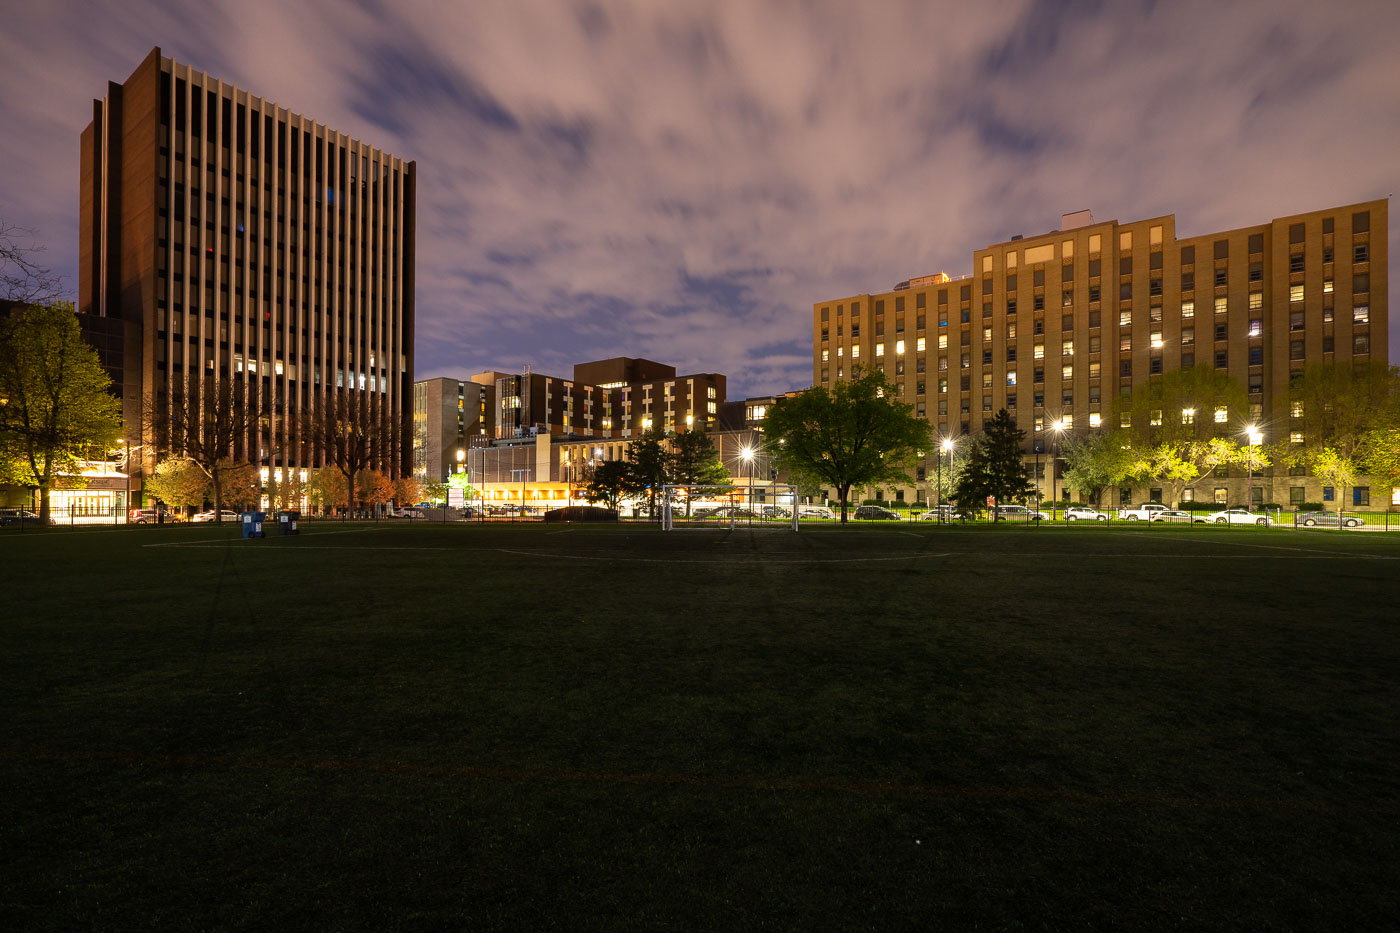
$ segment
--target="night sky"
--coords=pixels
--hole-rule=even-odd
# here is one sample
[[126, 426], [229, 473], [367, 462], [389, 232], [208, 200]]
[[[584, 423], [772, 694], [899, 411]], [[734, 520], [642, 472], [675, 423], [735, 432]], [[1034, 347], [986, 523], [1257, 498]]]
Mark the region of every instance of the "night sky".
[[[811, 382], [810, 304], [933, 272], [968, 273], [974, 248], [1059, 227], [1060, 213], [1089, 207], [1099, 221], [1176, 213], [1179, 234], [1195, 235], [1397, 192], [1400, 178], [1400, 3], [1326, 1], [1108, 3], [754, 2], [319, 2], [80, 2], [6, 3], [0, 38], [0, 219], [34, 229], [49, 249], [44, 261], [77, 287], [78, 138], [108, 80], [123, 81], [151, 48], [419, 165], [417, 378], [521, 367], [568, 377], [574, 362], [616, 355], [653, 357], [687, 371], [726, 372], [731, 399], [801, 387]], [[1400, 360], [1400, 327], [1392, 326], [1391, 361]]]

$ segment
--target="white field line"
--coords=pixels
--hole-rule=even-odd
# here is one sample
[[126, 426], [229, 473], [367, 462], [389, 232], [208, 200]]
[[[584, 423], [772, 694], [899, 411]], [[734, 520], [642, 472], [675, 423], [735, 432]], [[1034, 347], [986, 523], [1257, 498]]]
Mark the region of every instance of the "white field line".
[[[1379, 560], [1400, 560], [1400, 556], [1370, 554], [1285, 546], [1268, 545], [1226, 540], [1222, 538], [1203, 539], [1195, 538], [1176, 537], [1171, 540], [1199, 543], [1222, 543], [1236, 547], [1288, 551], [1325, 555], [1336, 557]], [[1154, 537], [1154, 535], [1144, 532], [1119, 532], [1123, 536], [1146, 537]], [[1220, 557], [1225, 555], [1214, 555]]]
[[[146, 544], [141, 546], [148, 548], [169, 547], [192, 547], [205, 544], [214, 543], [227, 544], [236, 541], [243, 540], [241, 535], [232, 535], [216, 539], [200, 539], [193, 541], [166, 542]], [[317, 531], [307, 536], [313, 538], [323, 536], [356, 533], [364, 533], [382, 530], [372, 527], [346, 529], [338, 531]]]

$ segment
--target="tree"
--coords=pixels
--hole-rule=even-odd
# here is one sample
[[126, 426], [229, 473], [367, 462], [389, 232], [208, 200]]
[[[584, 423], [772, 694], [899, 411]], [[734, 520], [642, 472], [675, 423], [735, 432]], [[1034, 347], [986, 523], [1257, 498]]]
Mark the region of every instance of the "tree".
[[61, 475], [76, 479], [78, 460], [101, 456], [118, 442], [121, 433], [120, 404], [109, 392], [110, 380], [93, 348], [83, 341], [77, 318], [69, 305], [49, 308], [31, 307], [18, 310], [0, 323], [0, 472], [18, 484], [39, 489], [41, 523], [48, 524], [51, 490]]
[[423, 501], [425, 486], [412, 476], [405, 476], [394, 482], [394, 498], [398, 503], [411, 505]]
[[260, 467], [250, 463], [226, 459], [218, 463], [217, 470], [222, 487], [221, 492], [223, 504], [238, 507], [234, 510], [243, 510], [259, 504], [261, 496], [260, 477]]
[[435, 503], [445, 503], [448, 495], [449, 484], [444, 482], [429, 482], [424, 487], [424, 492], [428, 501]]
[[1400, 428], [1400, 370], [1376, 362], [1353, 364], [1322, 363], [1309, 366], [1290, 389], [1294, 429], [1287, 444], [1279, 444], [1278, 457], [1289, 465], [1303, 468], [1339, 490], [1339, 500], [1345, 502], [1346, 489], [1355, 485], [1356, 477], [1376, 465], [1384, 465], [1387, 439]]
[[344, 474], [334, 466], [324, 466], [312, 472], [310, 479], [310, 498], [312, 503], [323, 510], [331, 508], [348, 506], [348, 488]]
[[990, 495], [1001, 505], [1028, 498], [1033, 491], [1029, 469], [1025, 462], [1022, 447], [1027, 433], [1018, 427], [1006, 409], [1001, 409], [984, 426], [983, 432], [974, 438], [964, 469], [953, 492], [954, 499], [962, 506], [979, 507]]
[[242, 379], [217, 379], [211, 374], [190, 373], [185, 379], [173, 378], [166, 391], [146, 403], [146, 428], [157, 440], [158, 446], [169, 450], [171, 456], [182, 458], [199, 467], [208, 478], [212, 489], [216, 523], [221, 520], [227, 473], [241, 463], [232, 459], [238, 446], [246, 445], [257, 431], [266, 412], [258, 403], [256, 390], [250, 395]]
[[1236, 435], [1243, 427], [1249, 413], [1248, 396], [1243, 386], [1229, 375], [1205, 362], [1190, 369], [1171, 371], [1119, 396], [1114, 402], [1112, 417], [1120, 423], [1119, 433], [1134, 454], [1128, 475], [1144, 483], [1159, 482], [1172, 490], [1171, 501], [1178, 499], [1182, 487], [1202, 482], [1222, 466], [1243, 462], [1246, 456]]
[[358, 474], [388, 460], [393, 451], [396, 425], [391, 416], [372, 413], [368, 398], [362, 393], [341, 391], [326, 402], [321, 408], [306, 416], [307, 432], [312, 441], [324, 452], [327, 462], [337, 468], [345, 478], [347, 487], [347, 501], [353, 505], [359, 501], [356, 492], [356, 478]]
[[[721, 462], [714, 444], [707, 434], [699, 431], [689, 430], [677, 434], [673, 440], [673, 453], [671, 458], [670, 483], [689, 485], [723, 485], [730, 483], [730, 475]], [[691, 515], [691, 497], [686, 498], [686, 517]]]
[[201, 506], [209, 491], [209, 480], [202, 470], [184, 458], [170, 458], [160, 462], [145, 483], [145, 491], [166, 504], [177, 507]]
[[356, 487], [361, 491], [359, 500], [375, 505], [384, 505], [394, 498], [396, 488], [394, 480], [381, 471], [371, 469], [362, 471], [356, 478]]
[[1078, 436], [1072, 436], [1061, 445], [1061, 455], [1067, 464], [1063, 476], [1066, 488], [1078, 490], [1083, 493], [1097, 506], [1103, 489], [1115, 486], [1129, 476], [1133, 458], [1128, 438], [1117, 430]]
[[820, 385], [779, 401], [769, 409], [763, 427], [778, 466], [802, 482], [807, 481], [835, 488], [841, 504], [841, 522], [846, 523], [850, 488], [878, 483], [912, 483], [908, 471], [921, 452], [930, 449], [932, 430], [927, 421], [914, 415], [912, 406], [897, 401], [881, 370], [865, 373], [855, 372], [853, 380], [837, 382], [830, 390]]
[[0, 298], [22, 305], [39, 306], [51, 306], [57, 303], [61, 293], [62, 279], [37, 262], [38, 255], [44, 252], [44, 247], [32, 242], [34, 232], [0, 221]]
[[282, 479], [278, 482], [276, 469], [270, 472], [266, 493], [273, 508], [280, 509], [291, 509], [298, 506], [307, 493], [310, 483], [300, 479], [300, 471], [292, 469], [282, 469]]
[[630, 463], [620, 460], [599, 462], [593, 469], [584, 494], [587, 501], [594, 503], [602, 502], [609, 508], [615, 510], [619, 509], [622, 496], [629, 486]]
[[659, 428], [653, 427], [628, 445], [628, 461], [631, 467], [626, 473], [626, 492], [634, 496], [645, 496], [648, 503], [649, 515], [654, 521], [657, 517], [656, 502], [662, 486], [671, 481], [672, 455], [668, 449], [666, 436]]

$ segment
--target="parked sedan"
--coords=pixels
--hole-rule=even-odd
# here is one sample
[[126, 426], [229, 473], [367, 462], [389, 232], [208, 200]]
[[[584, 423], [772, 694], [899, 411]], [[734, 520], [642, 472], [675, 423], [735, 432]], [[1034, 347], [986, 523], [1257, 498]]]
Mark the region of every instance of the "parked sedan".
[[1264, 514], [1251, 512], [1245, 509], [1237, 508], [1224, 510], [1206, 515], [1202, 521], [1209, 523], [1269, 525], [1273, 522]]
[[1154, 522], [1181, 523], [1190, 523], [1194, 521], [1202, 522], [1206, 519], [1193, 516], [1189, 511], [1169, 509], [1150, 513], [1149, 521]]
[[1049, 513], [1033, 510], [1021, 505], [1003, 505], [993, 507], [993, 521], [1040, 521], [1049, 519]]
[[[8, 508], [0, 510], [0, 525], [10, 525], [41, 524], [40, 515], [28, 510], [15, 508]], [[47, 524], [55, 525], [56, 521], [53, 517], [49, 517]]]
[[409, 519], [423, 519], [426, 515], [421, 509], [414, 507], [406, 507], [390, 512], [395, 517]]
[[[190, 520], [195, 523], [215, 522], [216, 518], [215, 512], [212, 510], [196, 513]], [[240, 519], [239, 513], [229, 510], [220, 510], [218, 517], [218, 521], [237, 523]]]
[[799, 519], [817, 519], [832, 520], [835, 516], [833, 511], [827, 507], [817, 506], [803, 506], [799, 508]]
[[895, 512], [879, 506], [869, 505], [864, 505], [857, 508], [853, 516], [854, 520], [900, 520], [901, 516]]
[[1325, 526], [1338, 527], [1340, 523], [1346, 527], [1359, 527], [1365, 523], [1361, 518], [1352, 516], [1342, 518], [1338, 513], [1326, 511], [1316, 511], [1297, 514], [1296, 524], [1309, 527], [1318, 526]]
[[1070, 506], [1064, 509], [1064, 518], [1067, 522], [1084, 520], [1101, 521], [1109, 521], [1109, 516], [1092, 508], [1083, 506]]
[[936, 506], [932, 509], [920, 515], [918, 520], [925, 521], [962, 521], [965, 517], [964, 513], [958, 511], [948, 504], [941, 506]]

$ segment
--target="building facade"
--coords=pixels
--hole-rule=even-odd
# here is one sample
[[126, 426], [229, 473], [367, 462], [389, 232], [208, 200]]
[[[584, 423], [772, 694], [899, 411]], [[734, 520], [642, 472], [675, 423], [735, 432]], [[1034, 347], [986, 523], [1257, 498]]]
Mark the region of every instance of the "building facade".
[[[1126, 223], [1094, 220], [1087, 210], [1063, 216], [1060, 230], [990, 245], [973, 253], [972, 272], [955, 279], [941, 273], [901, 283], [888, 292], [846, 296], [813, 304], [813, 379], [828, 387], [857, 367], [882, 369], [899, 395], [945, 439], [974, 433], [1003, 406], [1032, 437], [1028, 453], [1044, 450], [1044, 431], [1059, 420], [1070, 433], [1105, 427], [1115, 397], [1167, 371], [1207, 363], [1237, 379], [1248, 391], [1250, 422], [1264, 427], [1266, 443], [1291, 435], [1296, 412], [1290, 405], [1289, 382], [1312, 362], [1388, 361], [1388, 200], [1381, 199], [1273, 219], [1265, 224], [1179, 238], [1173, 214]], [[1257, 484], [1264, 501], [1320, 501], [1324, 493], [1317, 481], [1270, 470]], [[1243, 502], [1246, 477], [1228, 476], [1210, 496]], [[1120, 498], [1146, 495], [1146, 490], [1120, 490]]]
[[714, 372], [678, 376], [675, 367], [645, 359], [620, 357], [575, 365], [571, 380], [529, 372], [501, 376], [496, 380], [497, 412], [497, 437], [510, 438], [542, 433], [607, 438], [634, 438], [654, 426], [664, 431], [707, 430], [715, 424], [726, 392], [726, 376]]
[[437, 378], [414, 382], [413, 449], [413, 476], [422, 483], [445, 482], [451, 473], [460, 472], [467, 448], [487, 442], [495, 436], [495, 379], [501, 374], [484, 372], [464, 381], [448, 378]]
[[[325, 463], [298, 415], [323, 411], [338, 398], [357, 393], [356, 405], [389, 427], [391, 439], [376, 467], [396, 477], [410, 470], [413, 371], [415, 165], [164, 56], [156, 47], [123, 84], [110, 83], [81, 138], [79, 311], [136, 324], [137, 336], [124, 347], [124, 369], [139, 378], [141, 407], [189, 379], [238, 380], [267, 415], [229, 450], [230, 457], [276, 470], [307, 470]], [[127, 412], [128, 441], [141, 447], [148, 470], [165, 448], [143, 412]]]

